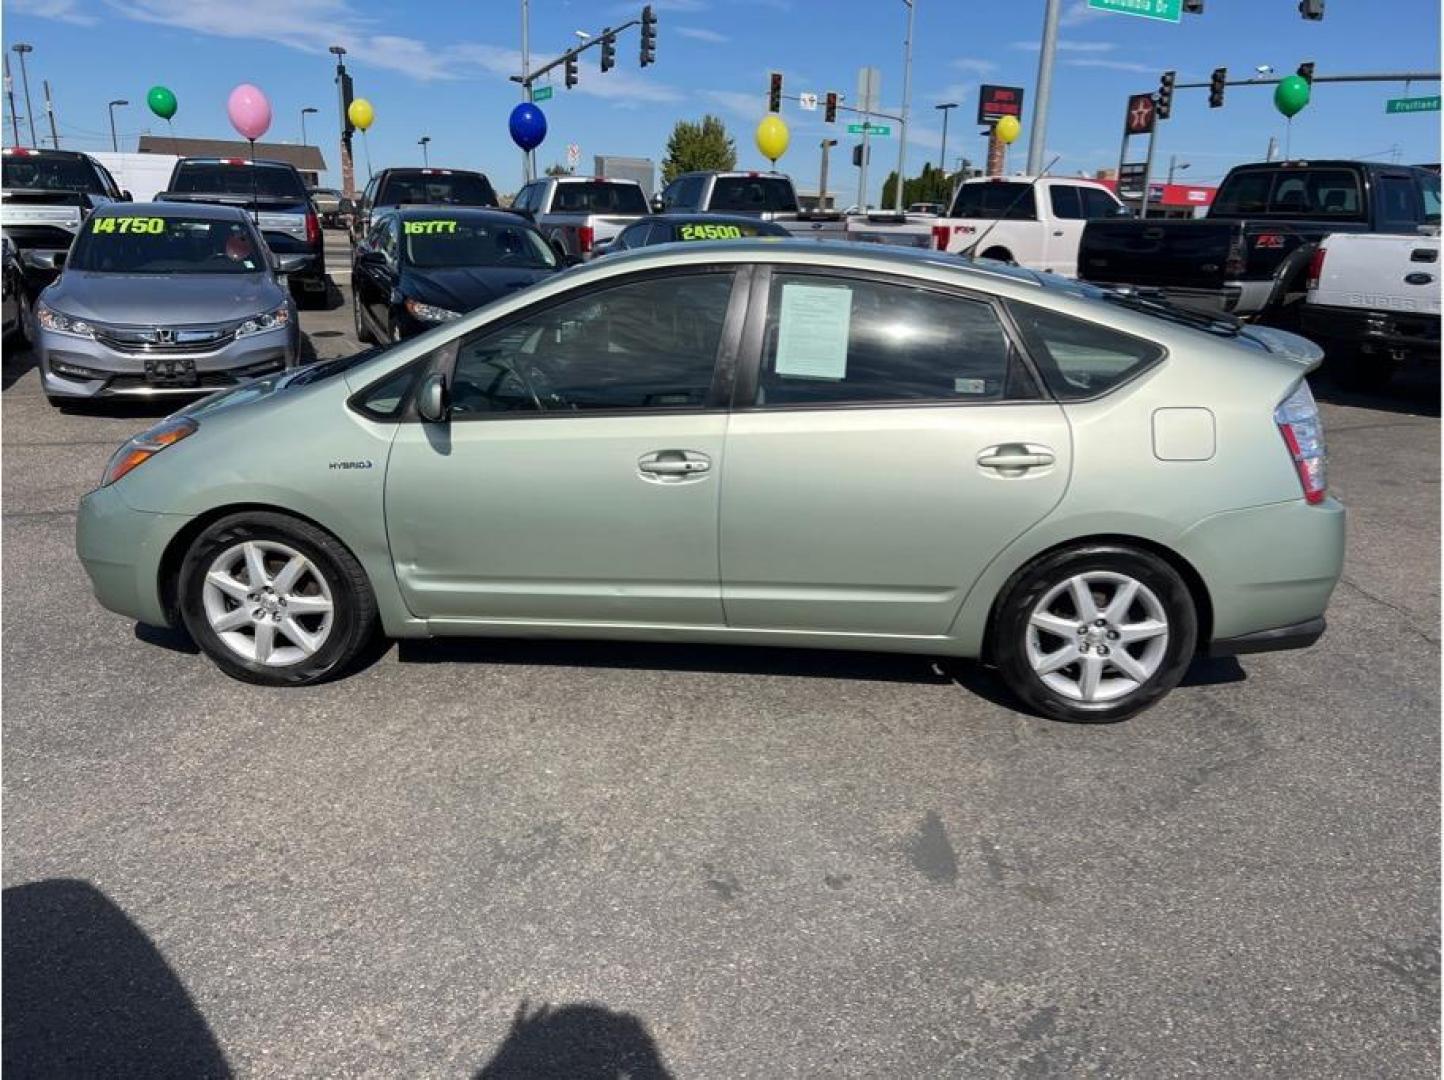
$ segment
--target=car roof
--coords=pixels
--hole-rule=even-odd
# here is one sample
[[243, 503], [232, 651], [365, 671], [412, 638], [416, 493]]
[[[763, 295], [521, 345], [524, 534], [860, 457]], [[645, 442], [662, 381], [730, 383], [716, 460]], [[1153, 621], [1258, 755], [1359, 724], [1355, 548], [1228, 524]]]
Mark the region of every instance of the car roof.
[[67, 150], [39, 147], [4, 147], [3, 156], [32, 157], [49, 157], [80, 158], [89, 159], [89, 155], [80, 151]]
[[641, 187], [640, 183], [634, 179], [575, 175], [567, 175], [542, 178], [555, 180], [558, 184], [567, 183], [591, 183], [626, 184]]
[[268, 159], [253, 159], [234, 157], [208, 156], [182, 157], [176, 164], [176, 168], [191, 164], [208, 164], [233, 165], [255, 167], [276, 167], [296, 171], [295, 166], [287, 162]]
[[485, 177], [485, 173], [478, 170], [458, 169], [443, 167], [389, 167], [376, 174], [380, 177], [387, 177], [397, 174], [444, 175], [465, 175]]
[[249, 215], [245, 208], [238, 206], [186, 201], [182, 202], [154, 202], [108, 203], [96, 210], [93, 215], [104, 217], [126, 217], [139, 216], [168, 218], [177, 217], [196, 219], [229, 221], [234, 220], [246, 220]]

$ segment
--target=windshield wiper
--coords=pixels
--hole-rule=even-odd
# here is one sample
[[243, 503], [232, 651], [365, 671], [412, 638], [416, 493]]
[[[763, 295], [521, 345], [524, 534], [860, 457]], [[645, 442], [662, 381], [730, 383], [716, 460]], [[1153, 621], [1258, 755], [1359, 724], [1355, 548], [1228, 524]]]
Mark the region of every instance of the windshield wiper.
[[1102, 290], [1102, 299], [1129, 309], [1152, 315], [1205, 331], [1220, 336], [1237, 337], [1244, 324], [1234, 316], [1225, 313], [1207, 314], [1180, 307], [1167, 300], [1161, 290], [1149, 289], [1118, 288]]

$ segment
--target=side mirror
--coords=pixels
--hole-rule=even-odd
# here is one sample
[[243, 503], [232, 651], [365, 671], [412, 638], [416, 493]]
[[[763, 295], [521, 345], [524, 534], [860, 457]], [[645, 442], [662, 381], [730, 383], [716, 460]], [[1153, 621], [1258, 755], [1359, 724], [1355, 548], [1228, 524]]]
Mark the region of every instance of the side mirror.
[[451, 408], [449, 393], [445, 376], [440, 373], [434, 373], [427, 376], [420, 386], [417, 403], [418, 413], [424, 420], [434, 423], [443, 423], [449, 420]]
[[304, 269], [310, 257], [302, 254], [282, 254], [275, 257], [276, 271], [281, 274], [290, 274], [299, 272]]
[[58, 270], [63, 266], [68, 253], [64, 251], [27, 251], [22, 254], [22, 262], [33, 268], [43, 270]]
[[530, 222], [535, 223], [535, 216], [534, 212], [528, 209], [513, 206], [508, 208], [510, 212], [519, 216]]
[[120, 201], [129, 203], [134, 201], [132, 193], [128, 190], [122, 190], [120, 194]]
[[663, 213], [665, 208], [663, 201], [660, 195], [654, 195], [651, 200], [650, 205], [652, 212], [658, 214]]

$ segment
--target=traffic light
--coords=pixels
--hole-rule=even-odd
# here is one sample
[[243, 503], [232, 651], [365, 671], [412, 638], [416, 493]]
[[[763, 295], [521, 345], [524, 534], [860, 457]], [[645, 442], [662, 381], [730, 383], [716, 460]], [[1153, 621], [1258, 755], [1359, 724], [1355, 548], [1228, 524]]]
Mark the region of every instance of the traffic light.
[[1224, 97], [1227, 78], [1227, 69], [1222, 67], [1212, 71], [1210, 85], [1209, 108], [1215, 108], [1222, 107], [1224, 103]]
[[645, 5], [642, 11], [641, 18], [641, 27], [640, 66], [645, 67], [655, 62], [656, 54], [656, 32], [657, 18], [653, 11], [651, 5]]
[[838, 96], [836, 92], [827, 92], [825, 100], [825, 111], [824, 118], [826, 123], [835, 123], [836, 119], [838, 100]]
[[570, 89], [578, 84], [578, 67], [575, 55], [569, 55], [566, 59], [564, 80], [566, 89]]
[[1162, 76], [1157, 94], [1156, 109], [1156, 120], [1167, 120], [1170, 116], [1176, 76], [1176, 71], [1165, 71]]
[[605, 73], [615, 66], [615, 37], [609, 31], [604, 31], [601, 44], [600, 63], [600, 71]]
[[1298, 8], [1303, 18], [1307, 20], [1322, 20], [1324, 16], [1325, 0], [1299, 0]]
[[771, 72], [770, 77], [769, 102], [768, 108], [769, 112], [776, 113], [780, 111], [783, 82], [783, 75], [779, 72]]
[[[861, 144], [857, 144], [853, 146], [852, 158], [854, 167], [861, 167], [863, 163], [863, 148]], [[868, 146], [867, 157], [870, 164], [871, 147]]]
[[1204, 11], [1204, 0], [1183, 0], [1182, 11], [1186, 14], [1192, 14], [1201, 15]]
[[1311, 85], [1313, 80], [1315, 66], [1315, 62], [1306, 62], [1299, 65], [1296, 74]]

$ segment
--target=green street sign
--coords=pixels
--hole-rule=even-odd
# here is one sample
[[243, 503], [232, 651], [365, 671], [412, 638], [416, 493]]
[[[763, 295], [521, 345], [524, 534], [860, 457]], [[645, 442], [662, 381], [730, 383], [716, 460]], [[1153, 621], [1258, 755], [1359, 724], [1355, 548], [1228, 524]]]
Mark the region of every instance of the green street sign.
[[542, 86], [532, 90], [532, 102], [543, 102], [551, 99], [553, 95], [553, 89], [549, 86]]
[[[868, 124], [865, 131], [872, 136], [889, 137], [892, 132], [890, 126], [874, 124]], [[849, 134], [864, 134], [864, 124], [849, 124], [847, 130]]]
[[1436, 112], [1441, 110], [1441, 99], [1439, 95], [1391, 99], [1386, 101], [1386, 113], [1391, 114], [1420, 112]]
[[1177, 23], [1181, 18], [1182, 0], [1087, 0], [1090, 9], [1135, 16]]

